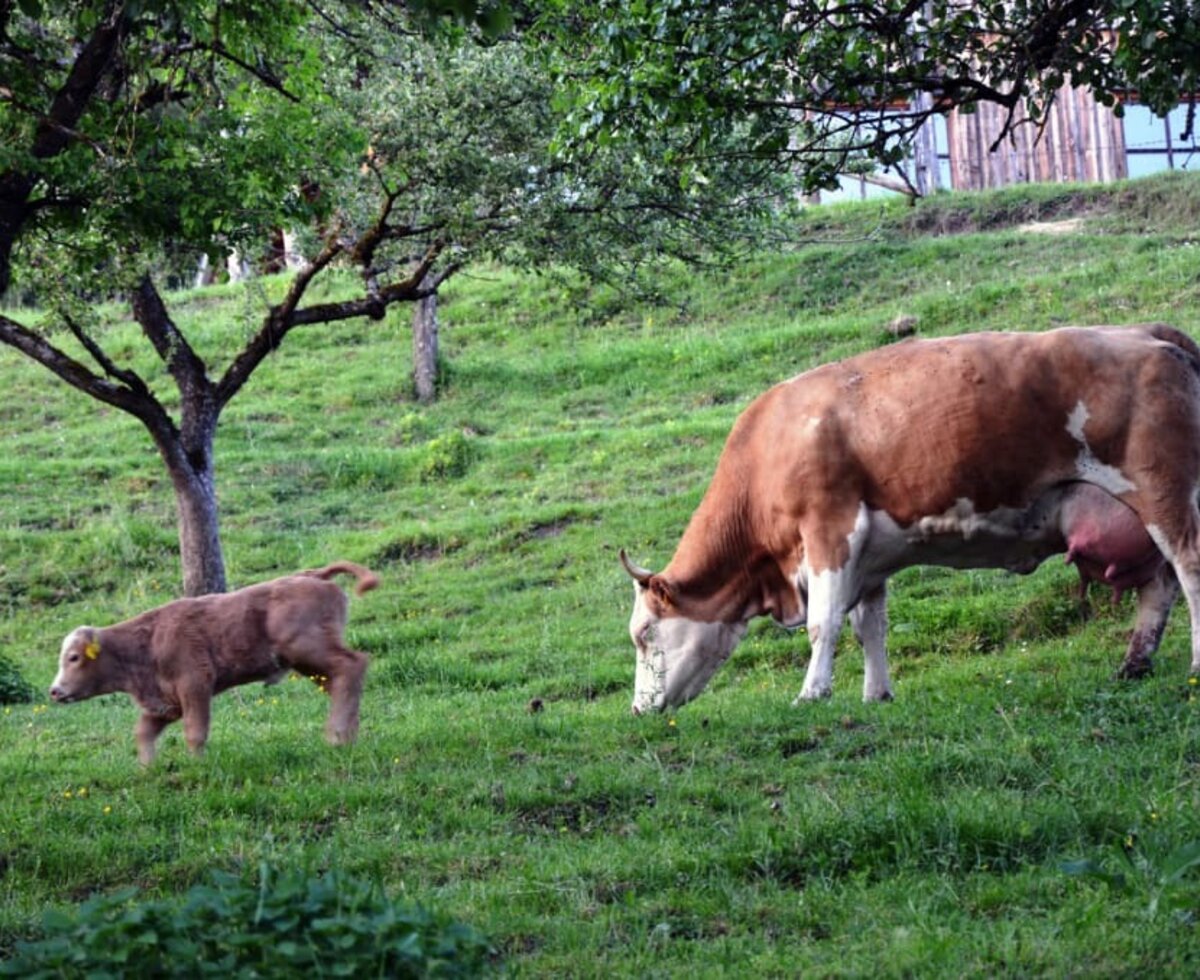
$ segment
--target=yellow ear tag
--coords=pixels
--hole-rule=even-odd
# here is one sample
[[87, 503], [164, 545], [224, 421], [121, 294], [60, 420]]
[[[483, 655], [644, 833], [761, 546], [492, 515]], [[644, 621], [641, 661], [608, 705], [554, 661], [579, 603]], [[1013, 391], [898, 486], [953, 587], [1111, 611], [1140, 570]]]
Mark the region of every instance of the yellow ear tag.
[[84, 649], [84, 653], [87, 658], [93, 660], [97, 659], [100, 649], [99, 643], [93, 640], [86, 645]]

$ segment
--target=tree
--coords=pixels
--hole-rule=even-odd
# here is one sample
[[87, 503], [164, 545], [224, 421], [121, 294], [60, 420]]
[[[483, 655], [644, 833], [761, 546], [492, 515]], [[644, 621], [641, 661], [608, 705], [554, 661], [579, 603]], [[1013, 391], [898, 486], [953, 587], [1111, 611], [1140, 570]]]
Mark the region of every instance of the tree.
[[[90, 358], [91, 366], [62, 349], [53, 333], [33, 329], [0, 315], [0, 340], [30, 356], [80, 391], [131, 414], [147, 427], [171, 475], [177, 503], [185, 588], [190, 594], [224, 589], [224, 568], [218, 531], [212, 442], [219, 413], [285, 332], [312, 312], [299, 309], [305, 281], [297, 282], [285, 302], [268, 314], [259, 333], [215, 380], [172, 320], [155, 283], [154, 269], [166, 252], [253, 242], [265, 227], [287, 220], [306, 220], [315, 210], [296, 187], [300, 175], [354, 152], [349, 131], [315, 126], [303, 104], [314, 95], [317, 64], [299, 33], [308, 13], [301, 3], [211, 2], [124, 2], [48, 3], [0, 3], [0, 244], [0, 295], [19, 268], [26, 286], [44, 297], [59, 296], [58, 318]], [[178, 422], [142, 378], [111, 360], [88, 321], [87, 304], [64, 298], [119, 293], [130, 295], [134, 315], [181, 393]]]
[[[1001, 141], [1015, 125], [1037, 125], [1065, 80], [1092, 89], [1100, 101], [1111, 106], [1131, 91], [1161, 115], [1184, 99], [1190, 103], [1188, 129], [1192, 127], [1200, 66], [1200, 5], [1193, 0], [1039, 0], [1030, 3], [1007, 0], [768, 0], [762, 3], [713, 4], [698, 0], [648, 0], [634, 5], [618, 0], [586, 0], [555, 16], [560, 43], [568, 52], [566, 75], [578, 81], [580, 95], [570, 124], [574, 141], [590, 146], [597, 138], [638, 140], [646, 132], [677, 131], [673, 151], [705, 168], [736, 125], [749, 135], [737, 151], [798, 169], [810, 189], [831, 186], [852, 160], [865, 157], [887, 167], [898, 162], [916, 131], [934, 114], [989, 102], [1009, 110]], [[592, 28], [580, 43], [584, 23]]]
[[[15, 279], [42, 298], [54, 297], [59, 334], [0, 315], [0, 338], [90, 397], [130, 413], [145, 425], [166, 465], [175, 491], [185, 592], [195, 594], [225, 589], [213, 446], [221, 411], [292, 329], [364, 316], [381, 320], [391, 304], [426, 299], [468, 262], [487, 257], [534, 265], [554, 259], [602, 276], [619, 276], [663, 255], [694, 257], [713, 245], [728, 249], [759, 235], [785, 194], [758, 175], [759, 162], [731, 155], [703, 181], [684, 181], [659, 163], [659, 144], [599, 146], [566, 162], [549, 153], [561, 123], [550, 81], [518, 43], [446, 46], [408, 31], [413, 6], [228, 0], [98, 0], [75, 4], [0, 0], [0, 156], [0, 293]], [[264, 310], [256, 332], [219, 367], [204, 362], [174, 321], [159, 287], [163, 268], [192, 256], [237, 247], [250, 254], [281, 226], [306, 230], [309, 263], [292, 277], [282, 300]], [[117, 293], [130, 297], [132, 313], [180, 394], [176, 418], [147, 381], [108, 355], [88, 300]], [[357, 270], [362, 292], [343, 303], [306, 303], [311, 283], [337, 265]], [[498, 29], [510, 22], [507, 7], [465, 5], [465, 20]], [[425, 0], [414, 8], [423, 15], [456, 8], [454, 0]], [[72, 355], [59, 336], [71, 335], [81, 354]]]

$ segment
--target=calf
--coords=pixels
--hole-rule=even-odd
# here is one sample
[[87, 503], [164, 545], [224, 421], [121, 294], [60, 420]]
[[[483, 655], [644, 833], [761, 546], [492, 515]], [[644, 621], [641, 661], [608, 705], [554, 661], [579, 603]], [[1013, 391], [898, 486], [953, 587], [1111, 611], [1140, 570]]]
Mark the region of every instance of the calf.
[[345, 561], [254, 585], [229, 593], [177, 600], [110, 627], [80, 626], [63, 640], [59, 669], [48, 694], [56, 703], [68, 703], [118, 691], [128, 693], [143, 711], [136, 728], [139, 760], [146, 765], [154, 759], [158, 735], [169, 724], [182, 718], [188, 747], [199, 755], [208, 739], [212, 696], [234, 686], [260, 680], [275, 684], [291, 670], [319, 681], [332, 698], [325, 734], [333, 745], [353, 742], [359, 726], [359, 706], [368, 657], [345, 646], [344, 633], [348, 603], [344, 591], [329, 579], [343, 573], [355, 575], [357, 595], [376, 587], [379, 580], [370, 570]]

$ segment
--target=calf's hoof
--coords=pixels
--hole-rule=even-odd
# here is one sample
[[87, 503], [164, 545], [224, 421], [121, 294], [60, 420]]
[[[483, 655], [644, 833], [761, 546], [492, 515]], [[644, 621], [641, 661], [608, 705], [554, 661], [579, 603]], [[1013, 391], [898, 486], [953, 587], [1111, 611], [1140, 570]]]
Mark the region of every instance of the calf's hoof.
[[885, 703], [894, 701], [894, 694], [890, 689], [886, 689], [881, 692], [864, 692], [863, 699], [864, 703], [878, 702]]
[[814, 689], [803, 689], [792, 702], [793, 706], [799, 706], [804, 703], [826, 699], [832, 697], [832, 688], [816, 688]]

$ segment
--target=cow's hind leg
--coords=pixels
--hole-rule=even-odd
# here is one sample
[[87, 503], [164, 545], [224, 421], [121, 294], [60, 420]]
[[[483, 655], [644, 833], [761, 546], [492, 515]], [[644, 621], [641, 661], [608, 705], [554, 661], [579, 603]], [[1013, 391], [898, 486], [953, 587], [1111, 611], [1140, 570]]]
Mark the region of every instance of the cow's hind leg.
[[1152, 658], [1160, 643], [1170, 611], [1179, 591], [1176, 578], [1170, 566], [1165, 564], [1152, 580], [1138, 589], [1137, 614], [1134, 627], [1124, 659], [1117, 675], [1120, 679], [1139, 679], [1152, 673]]
[[[1176, 488], [1174, 493], [1163, 492], [1148, 513], [1142, 514], [1148, 533], [1173, 570], [1179, 588], [1183, 591], [1189, 613], [1191, 633], [1191, 673], [1200, 675], [1200, 510], [1198, 510], [1194, 485], [1189, 484], [1186, 493]], [[1165, 608], [1162, 617], [1164, 626], [1169, 605], [1164, 599]], [[1176, 507], [1165, 506], [1172, 501], [1178, 503]]]
[[1184, 543], [1170, 559], [1180, 586], [1184, 594], [1189, 611], [1191, 638], [1191, 656], [1190, 673], [1194, 675], [1200, 674], [1200, 531], [1196, 530], [1199, 521], [1193, 520], [1192, 533], [1186, 538]]
[[876, 589], [866, 594], [851, 611], [850, 620], [856, 636], [863, 647], [864, 655], [864, 673], [863, 702], [878, 701], [890, 701], [894, 698], [890, 682], [886, 650], [887, 618], [886, 587], [882, 585]]

